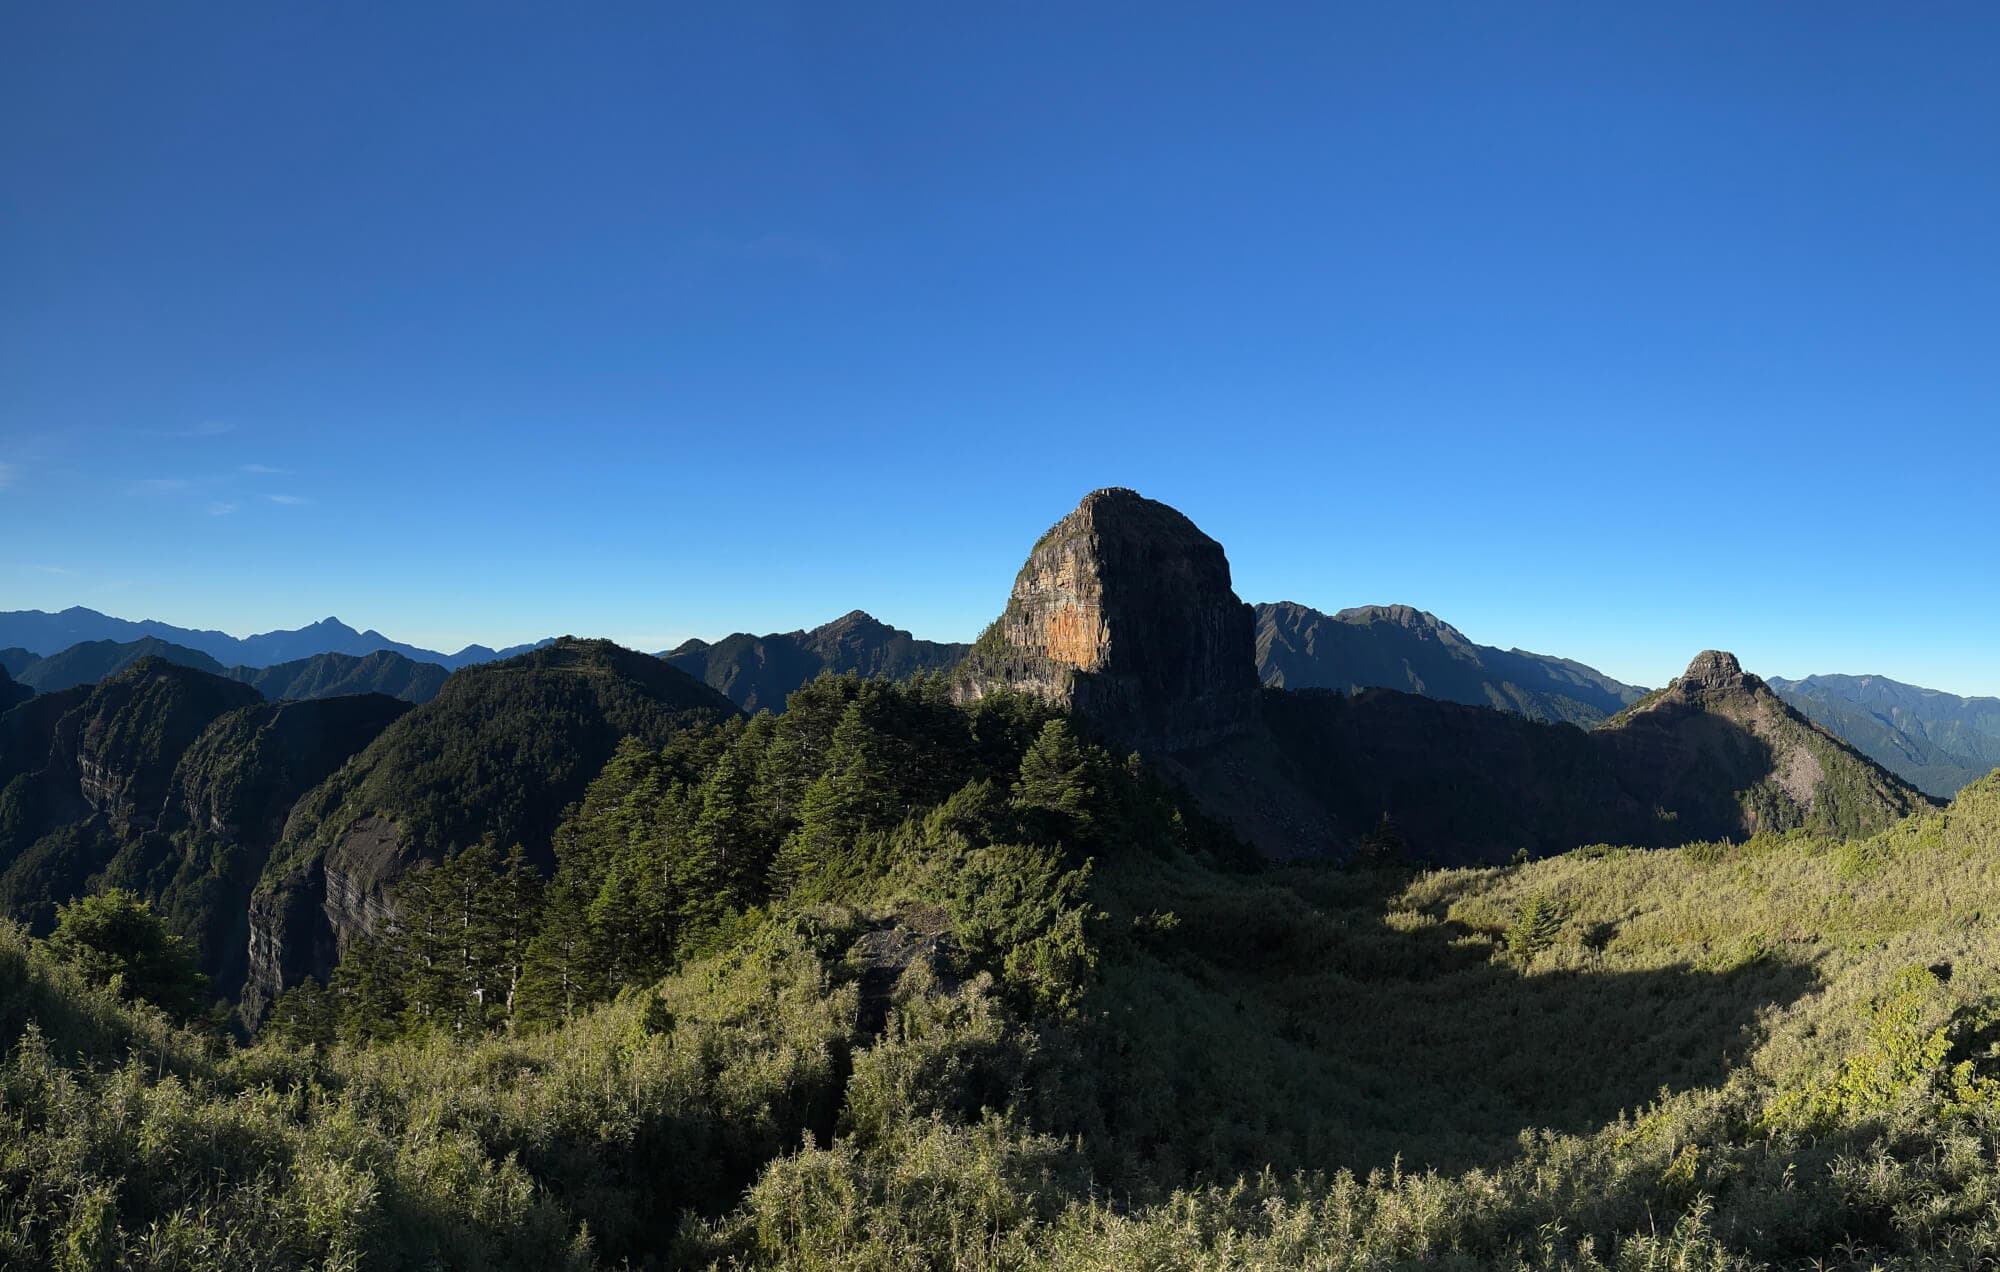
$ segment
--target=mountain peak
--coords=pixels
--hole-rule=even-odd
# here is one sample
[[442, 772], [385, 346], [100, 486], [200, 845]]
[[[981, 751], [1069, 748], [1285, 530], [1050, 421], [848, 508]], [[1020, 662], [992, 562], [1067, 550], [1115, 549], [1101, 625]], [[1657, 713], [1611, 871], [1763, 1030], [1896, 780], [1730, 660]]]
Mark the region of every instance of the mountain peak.
[[1745, 672], [1736, 656], [1728, 651], [1705, 650], [1694, 658], [1680, 679], [1682, 686], [1688, 689], [1712, 692], [1734, 689], [1753, 689], [1761, 686], [1761, 681]]
[[1253, 710], [1256, 681], [1253, 614], [1233, 591], [1223, 547], [1177, 510], [1123, 487], [1095, 490], [1039, 538], [1015, 580], [1005, 612], [969, 654], [958, 692], [967, 700], [1007, 686], [1080, 711], [1119, 740], [1151, 749], [1174, 750], [1202, 744], [1240, 728]]
[[841, 616], [807, 632], [807, 636], [815, 638], [839, 638], [855, 632], [878, 632], [895, 630], [861, 609], [854, 609]]
[[1423, 637], [1470, 645], [1471, 641], [1452, 625], [1429, 612], [1404, 604], [1370, 605], [1344, 609], [1334, 616], [1339, 621], [1361, 625], [1380, 623], [1401, 627]]

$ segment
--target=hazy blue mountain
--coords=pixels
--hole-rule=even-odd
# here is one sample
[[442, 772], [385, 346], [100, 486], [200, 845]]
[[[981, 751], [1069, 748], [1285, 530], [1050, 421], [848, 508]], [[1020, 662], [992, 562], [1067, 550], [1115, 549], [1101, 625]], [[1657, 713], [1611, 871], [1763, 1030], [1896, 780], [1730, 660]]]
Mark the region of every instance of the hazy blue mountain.
[[19, 682], [44, 693], [100, 682], [144, 658], [156, 657], [173, 664], [220, 675], [225, 670], [215, 659], [202, 652], [152, 637], [145, 637], [134, 641], [116, 642], [107, 640], [82, 642], [29, 664], [15, 677]]
[[229, 678], [255, 687], [269, 700], [311, 700], [351, 694], [380, 693], [419, 705], [434, 698], [451, 672], [436, 663], [416, 661], [388, 649], [361, 656], [327, 653], [267, 667], [233, 667], [223, 673]]
[[1812, 675], [1798, 681], [1773, 678], [1769, 683], [1791, 707], [1841, 737], [1872, 759], [1932, 796], [1950, 798], [1966, 785], [2000, 767], [2000, 699], [1988, 697], [1967, 698], [1875, 675]]
[[0, 650], [0, 670], [4, 670], [9, 676], [16, 676], [29, 665], [38, 660], [41, 656], [29, 650], [17, 646]]
[[969, 645], [920, 640], [857, 609], [816, 629], [758, 636], [740, 632], [713, 643], [693, 639], [658, 656], [724, 694], [746, 711], [783, 711], [786, 696], [825, 671], [895, 679], [954, 666], [964, 657]]
[[481, 645], [470, 645], [454, 653], [427, 650], [390, 639], [375, 630], [359, 631], [333, 617], [293, 630], [282, 630], [238, 638], [219, 631], [188, 629], [152, 620], [128, 621], [79, 606], [55, 613], [33, 610], [0, 613], [0, 647], [18, 647], [44, 657], [86, 642], [130, 642], [151, 637], [210, 656], [220, 666], [263, 667], [327, 653], [361, 656], [386, 649], [416, 661], [436, 664], [449, 669], [500, 659], [548, 645], [549, 640], [497, 650]]
[[1448, 701], [1509, 711], [1536, 720], [1592, 727], [1640, 699], [1646, 690], [1617, 681], [1579, 662], [1515, 649], [1505, 650], [1477, 644], [1433, 614], [1402, 605], [1350, 608], [1330, 615], [1293, 602], [1257, 605], [1257, 669], [1265, 686], [1293, 689], [1324, 688], [1353, 693], [1366, 688], [1388, 688]]

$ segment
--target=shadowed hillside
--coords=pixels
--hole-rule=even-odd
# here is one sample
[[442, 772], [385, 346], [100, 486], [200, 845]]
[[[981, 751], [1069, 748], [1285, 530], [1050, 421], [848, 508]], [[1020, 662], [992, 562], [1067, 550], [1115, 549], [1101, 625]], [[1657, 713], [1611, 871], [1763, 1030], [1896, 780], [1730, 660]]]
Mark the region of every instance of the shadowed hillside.
[[50, 692], [99, 682], [144, 658], [155, 657], [165, 661], [219, 675], [224, 667], [206, 654], [151, 637], [123, 643], [107, 641], [83, 642], [29, 664], [18, 674], [17, 679], [39, 692]]
[[232, 667], [224, 675], [257, 688], [267, 700], [304, 700], [365, 693], [380, 693], [412, 703], [425, 703], [435, 696], [450, 673], [438, 664], [413, 661], [398, 653], [384, 650], [363, 656], [330, 653], [262, 668]]
[[730, 701], [658, 659], [604, 642], [564, 639], [533, 653], [465, 669], [449, 678], [436, 698], [404, 716], [299, 805], [252, 901], [247, 1015], [253, 1020], [281, 989], [308, 974], [326, 975], [338, 951], [353, 934], [369, 930], [387, 912], [389, 887], [411, 866], [485, 837], [526, 847], [538, 863], [550, 862], [550, 839], [562, 813], [627, 736], [661, 744], [681, 729], [736, 717]]
[[968, 646], [919, 640], [858, 610], [812, 630], [756, 636], [740, 632], [713, 643], [693, 639], [659, 657], [727, 696], [746, 712], [783, 710], [787, 695], [823, 673], [897, 678], [950, 668], [962, 658]]
[[1574, 661], [1475, 644], [1449, 624], [1428, 613], [1402, 605], [1350, 608], [1331, 615], [1289, 602], [1257, 606], [1257, 655], [1260, 678], [1267, 686], [1291, 689], [1325, 688], [1350, 693], [1376, 687], [1517, 713], [1530, 719], [1591, 727], [1635, 702], [1644, 692]]

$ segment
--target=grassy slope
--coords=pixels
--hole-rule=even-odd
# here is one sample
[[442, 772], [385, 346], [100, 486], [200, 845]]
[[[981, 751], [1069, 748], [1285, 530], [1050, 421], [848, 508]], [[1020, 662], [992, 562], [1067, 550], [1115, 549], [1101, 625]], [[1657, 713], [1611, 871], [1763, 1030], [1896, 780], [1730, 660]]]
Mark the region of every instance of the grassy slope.
[[[6, 1010], [7, 1059], [0, 1197], [15, 1255], [136, 1248], [151, 1222], [198, 1267], [197, 1240], [283, 1262], [556, 1266], [643, 1248], [698, 1267], [711, 1259], [800, 1268], [1530, 1266], [1971, 1266], [2000, 1252], [2000, 1128], [1986, 1015], [2000, 990], [2000, 774], [1947, 808], [1849, 845], [1795, 835], [1658, 852], [1584, 851], [1519, 867], [1390, 876], [1343, 872], [1223, 875], [1166, 853], [1101, 864], [1103, 981], [1079, 1018], [1062, 1024], [1013, 1018], [978, 979], [955, 991], [913, 976], [881, 1040], [853, 1032], [852, 914], [805, 918], [543, 1038], [299, 1055], [262, 1049], [234, 1059], [50, 1070]], [[67, 1011], [16, 934], [0, 950], [0, 998]], [[873, 908], [905, 905], [890, 887]]]

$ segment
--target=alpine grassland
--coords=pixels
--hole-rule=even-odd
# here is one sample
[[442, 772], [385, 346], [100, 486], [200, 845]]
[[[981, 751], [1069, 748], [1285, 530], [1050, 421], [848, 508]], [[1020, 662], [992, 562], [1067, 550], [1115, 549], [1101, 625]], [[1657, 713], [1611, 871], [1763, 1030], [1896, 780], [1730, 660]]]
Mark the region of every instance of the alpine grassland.
[[0, 928], [0, 1266], [74, 1268], [785, 1268], [790, 1269], [1911, 1268], [1992, 1266], [2000, 1243], [2000, 773], [1877, 835], [1847, 842], [1797, 832], [1656, 850], [1597, 845], [1500, 868], [1425, 870], [1380, 851], [1359, 866], [1258, 864], [1145, 763], [1109, 752], [1062, 712], [1008, 693], [956, 706], [937, 677], [896, 684], [848, 677], [815, 680], [783, 714], [684, 730], [662, 749], [627, 742], [563, 819], [546, 879], [507, 844], [465, 843], [399, 883], [396, 919], [351, 942], [331, 981], [292, 987], [251, 1038], [233, 1036], [147, 961], [177, 947], [134, 898], [65, 911], [48, 940]]

